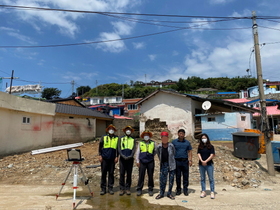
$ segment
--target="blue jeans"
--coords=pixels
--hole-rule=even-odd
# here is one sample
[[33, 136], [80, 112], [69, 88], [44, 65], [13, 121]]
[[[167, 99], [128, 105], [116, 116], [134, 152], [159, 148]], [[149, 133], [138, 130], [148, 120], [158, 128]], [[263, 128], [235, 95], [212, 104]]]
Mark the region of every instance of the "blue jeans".
[[200, 176], [201, 178], [201, 187], [202, 191], [205, 191], [206, 189], [206, 175], [205, 175], [207, 171], [208, 179], [209, 177], [210, 188], [211, 192], [214, 192], [215, 183], [214, 182], [214, 169], [213, 164], [205, 166], [199, 165]]
[[170, 171], [168, 170], [169, 168], [168, 162], [164, 162], [166, 163], [162, 163], [160, 167], [160, 195], [164, 196], [165, 191], [167, 182], [168, 174], [169, 176], [169, 187], [168, 189], [167, 196], [172, 194], [172, 189], [174, 181], [175, 170]]

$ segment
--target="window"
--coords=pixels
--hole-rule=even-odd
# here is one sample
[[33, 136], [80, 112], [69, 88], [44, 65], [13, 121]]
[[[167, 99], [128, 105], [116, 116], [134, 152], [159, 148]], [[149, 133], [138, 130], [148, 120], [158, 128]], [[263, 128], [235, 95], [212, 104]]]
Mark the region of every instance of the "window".
[[92, 99], [92, 103], [96, 103], [94, 104], [98, 103], [98, 99]]
[[246, 116], [241, 116], [241, 121], [245, 121], [246, 120]]
[[122, 97], [116, 97], [116, 101], [118, 102], [122, 101]]
[[30, 124], [30, 118], [28, 117], [23, 117], [22, 123], [26, 124]]
[[215, 121], [215, 117], [208, 117], [208, 122], [210, 122]]
[[138, 108], [138, 106], [134, 104], [130, 104], [127, 106], [128, 110], [137, 110]]

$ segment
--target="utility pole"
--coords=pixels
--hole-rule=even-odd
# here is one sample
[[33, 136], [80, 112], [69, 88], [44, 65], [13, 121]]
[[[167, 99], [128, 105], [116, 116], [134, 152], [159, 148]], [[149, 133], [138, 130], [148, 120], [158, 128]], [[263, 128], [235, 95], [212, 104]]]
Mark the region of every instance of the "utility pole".
[[19, 79], [19, 77], [13, 77], [14, 73], [14, 70], [12, 70], [12, 74], [11, 77], [2, 77], [2, 79], [10, 79], [10, 87], [9, 94], [11, 94], [12, 86], [13, 79]]
[[98, 85], [97, 87], [98, 81], [96, 79], [96, 94], [98, 94]]
[[262, 74], [262, 70], [260, 52], [259, 46], [258, 31], [258, 26], [256, 22], [256, 14], [254, 10], [252, 13], [253, 26], [252, 26], [254, 38], [254, 47], [257, 72], [257, 76], [259, 92], [260, 101], [261, 109], [261, 130], [264, 136], [266, 148], [266, 154], [268, 170], [269, 175], [274, 176], [275, 176], [274, 164], [273, 159], [271, 142], [270, 139], [269, 126], [266, 107], [266, 101], [264, 95], [263, 79]]
[[74, 87], [75, 83], [73, 79], [71, 82], [72, 87], [72, 91], [71, 96], [74, 92]]

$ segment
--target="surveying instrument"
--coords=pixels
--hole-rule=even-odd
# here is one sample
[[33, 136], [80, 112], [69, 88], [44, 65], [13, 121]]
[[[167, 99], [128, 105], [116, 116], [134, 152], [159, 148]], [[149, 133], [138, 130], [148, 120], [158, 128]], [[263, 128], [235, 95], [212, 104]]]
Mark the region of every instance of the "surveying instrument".
[[73, 178], [73, 210], [75, 207], [76, 203], [76, 194], [78, 179], [78, 170], [79, 168], [83, 176], [82, 180], [84, 183], [88, 188], [91, 195], [92, 197], [93, 195], [93, 193], [90, 188], [88, 184], [88, 180], [85, 175], [81, 167], [81, 162], [85, 159], [81, 157], [81, 151], [78, 149], [67, 149], [67, 153], [68, 159], [65, 160], [67, 161], [69, 161], [73, 162], [73, 163], [66, 177], [63, 182], [60, 190], [56, 196], [56, 200], [57, 199], [63, 188], [72, 170], [73, 169], [74, 169]]

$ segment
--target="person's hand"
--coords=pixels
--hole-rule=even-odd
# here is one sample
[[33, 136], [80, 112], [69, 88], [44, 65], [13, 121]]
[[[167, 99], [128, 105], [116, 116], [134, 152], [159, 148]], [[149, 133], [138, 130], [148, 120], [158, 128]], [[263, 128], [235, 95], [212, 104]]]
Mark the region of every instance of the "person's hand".
[[114, 161], [116, 164], [118, 161], [118, 157], [116, 157]]
[[99, 159], [100, 163], [102, 163], [102, 159], [103, 160], [101, 155], [100, 154]]
[[137, 167], [139, 168], [140, 167], [140, 163], [136, 163]]
[[192, 161], [190, 160], [189, 162], [189, 166], [192, 166]]
[[202, 165], [205, 166], [207, 166], [207, 162], [206, 161], [202, 161]]

